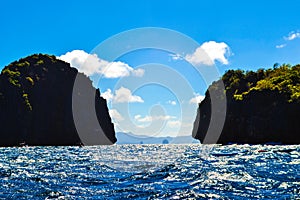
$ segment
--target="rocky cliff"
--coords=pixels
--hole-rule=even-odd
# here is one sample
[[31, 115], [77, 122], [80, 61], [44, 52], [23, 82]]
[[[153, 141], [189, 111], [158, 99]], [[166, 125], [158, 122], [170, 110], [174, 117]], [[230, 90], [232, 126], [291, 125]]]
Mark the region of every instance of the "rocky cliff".
[[[59, 60], [54, 56], [40, 54], [36, 54], [12, 63], [5, 67], [2, 71], [0, 77], [0, 146], [31, 145], [66, 145], [93, 144], [111, 144], [116, 142], [114, 128], [109, 115], [106, 101], [100, 95], [99, 89], [95, 89], [88, 77], [80, 73], [66, 62]], [[88, 123], [85, 123], [86, 131], [79, 134], [73, 116], [74, 98], [77, 94], [77, 111], [84, 117], [81, 117], [82, 121], [88, 122], [94, 116], [90, 116], [89, 110], [85, 110], [85, 105], [90, 102], [86, 101], [87, 96], [92, 97], [95, 104], [93, 108], [96, 109], [96, 117], [106, 137], [102, 140], [94, 141], [82, 141], [82, 134], [97, 136], [99, 127], [90, 127]], [[80, 87], [73, 94], [74, 79], [82, 81]]]
[[[287, 65], [283, 65], [279, 67], [275, 67], [267, 70], [261, 69], [255, 72], [251, 71], [246, 72], [239, 70], [230, 70], [225, 73], [221, 79], [213, 83], [206, 92], [206, 97], [199, 105], [196, 119], [194, 125], [193, 136], [203, 142], [207, 132], [211, 119], [211, 96], [217, 94], [225, 94], [214, 97], [218, 99], [223, 98], [226, 100], [226, 112], [225, 123], [217, 142], [221, 144], [236, 143], [263, 144], [268, 143], [291, 144], [300, 144], [300, 125], [299, 121], [300, 117], [300, 65], [293, 66]], [[225, 91], [220, 88], [222, 82], [225, 87]]]

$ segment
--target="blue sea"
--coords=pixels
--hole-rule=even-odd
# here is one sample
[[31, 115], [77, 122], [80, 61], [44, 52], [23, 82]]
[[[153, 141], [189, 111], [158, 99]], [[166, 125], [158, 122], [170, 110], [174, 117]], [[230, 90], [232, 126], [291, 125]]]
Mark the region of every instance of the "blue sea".
[[7, 199], [256, 199], [260, 198], [267, 199], [300, 199], [300, 146], [242, 145], [231, 145], [227, 146], [213, 145], [191, 144], [187, 145], [124, 145], [77, 147], [32, 147], [0, 148], [0, 199]]

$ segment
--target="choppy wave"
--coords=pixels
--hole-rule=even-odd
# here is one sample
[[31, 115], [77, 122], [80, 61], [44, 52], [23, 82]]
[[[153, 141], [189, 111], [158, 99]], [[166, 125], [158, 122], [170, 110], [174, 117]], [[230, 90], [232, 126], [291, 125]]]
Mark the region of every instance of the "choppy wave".
[[22, 199], [48, 199], [52, 198], [69, 199], [83, 198], [88, 199], [199, 199], [254, 199], [258, 198], [277, 199], [295, 199], [300, 198], [300, 146], [287, 146], [235, 145], [225, 146], [190, 144], [192, 145], [124, 145], [81, 147], [35, 147], [13, 148], [0, 148], [0, 198]]

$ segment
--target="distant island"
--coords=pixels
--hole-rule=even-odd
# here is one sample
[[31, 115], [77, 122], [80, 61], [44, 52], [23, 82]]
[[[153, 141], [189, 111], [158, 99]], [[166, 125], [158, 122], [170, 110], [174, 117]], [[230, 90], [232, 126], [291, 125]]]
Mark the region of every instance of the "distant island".
[[[219, 80], [212, 83], [206, 93], [205, 98], [199, 105], [196, 119], [194, 123], [193, 136], [203, 142], [211, 119], [211, 95], [215, 95], [218, 98], [226, 98], [227, 102], [227, 106], [225, 123], [222, 131], [217, 143], [224, 144], [235, 143], [246, 144], [264, 144], [268, 143], [283, 144], [300, 144], [300, 65], [291, 66], [285, 64], [280, 66], [274, 65], [273, 69], [260, 69], [255, 72], [251, 71], [229, 70]], [[225, 91], [220, 88], [222, 80], [225, 87]]]
[[152, 136], [140, 135], [132, 134], [134, 133], [117, 132], [116, 135], [117, 139], [118, 139], [116, 144], [184, 144], [195, 143], [199, 143], [199, 141], [192, 138], [192, 136], [181, 136], [173, 137], [167, 136], [163, 137], [163, 136], [156, 137]]
[[81, 145], [84, 143], [77, 132], [72, 113], [72, 104], [73, 86], [76, 77], [81, 80], [82, 85], [75, 93], [78, 97], [80, 106], [78, 110], [84, 117], [82, 123], [86, 124], [87, 130], [84, 134], [97, 136], [99, 131], [94, 127], [89, 127], [89, 121], [91, 117], [85, 107], [88, 97], [95, 101], [95, 107], [97, 118], [103, 131], [110, 142], [104, 141], [87, 142], [87, 144], [110, 144], [116, 142], [114, 128], [109, 115], [106, 100], [101, 97], [99, 89], [94, 88], [90, 79], [83, 74], [78, 72], [77, 69], [70, 67], [70, 64], [57, 59], [53, 56], [41, 54], [35, 54], [11, 63], [2, 70], [0, 77], [0, 142], [0, 146], [37, 145]]

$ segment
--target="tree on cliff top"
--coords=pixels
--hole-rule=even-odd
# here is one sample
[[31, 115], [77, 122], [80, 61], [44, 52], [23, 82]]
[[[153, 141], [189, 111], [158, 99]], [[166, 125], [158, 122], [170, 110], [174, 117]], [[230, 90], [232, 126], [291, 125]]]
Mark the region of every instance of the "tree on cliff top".
[[251, 92], [268, 90], [271, 91], [276, 91], [282, 94], [285, 94], [289, 102], [300, 101], [300, 65], [291, 66], [291, 65], [284, 64], [279, 67], [275, 67], [272, 69], [263, 70], [265, 69], [260, 69], [255, 72], [251, 71], [233, 70], [229, 70], [223, 75], [222, 79], [224, 83], [226, 90], [227, 95], [231, 96], [236, 100], [241, 100]]

